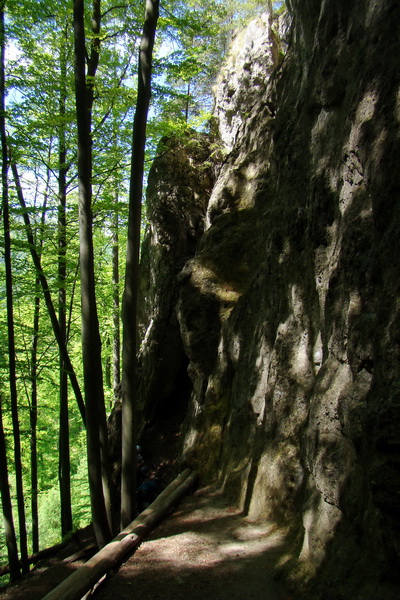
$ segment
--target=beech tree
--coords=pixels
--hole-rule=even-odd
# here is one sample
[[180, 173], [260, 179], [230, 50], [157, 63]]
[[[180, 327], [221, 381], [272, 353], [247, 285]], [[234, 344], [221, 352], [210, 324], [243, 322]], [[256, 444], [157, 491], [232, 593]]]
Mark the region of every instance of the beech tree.
[[[18, 579], [20, 575], [20, 571], [15, 531], [13, 517], [8, 475], [7, 456], [3, 424], [2, 403], [1, 393], [0, 395], [0, 488], [7, 548], [11, 579]], [[0, 121], [2, 156], [2, 190], [3, 202], [2, 211], [4, 220], [4, 211], [7, 212], [8, 188], [7, 176], [8, 168], [7, 145], [6, 138], [5, 115], [5, 42], [4, 14], [5, 0], [0, 0]], [[4, 225], [6, 227], [7, 221], [5, 218]]]
[[[62, 342], [66, 348], [68, 343], [67, 328], [67, 310], [66, 305], [67, 295], [66, 291], [67, 273], [66, 257], [67, 247], [67, 223], [66, 214], [67, 192], [67, 155], [65, 122], [67, 98], [67, 42], [68, 30], [66, 25], [60, 36], [60, 55], [59, 59], [60, 69], [59, 111], [60, 121], [58, 132], [58, 155], [59, 159], [58, 180], [58, 267], [57, 271], [58, 283], [58, 317]], [[73, 522], [71, 500], [71, 479], [70, 472], [71, 468], [70, 455], [68, 388], [68, 378], [65, 361], [60, 351], [59, 356], [59, 395], [60, 399], [59, 410], [59, 461], [58, 476], [60, 488], [61, 520], [61, 532], [63, 537], [73, 529]]]
[[125, 281], [123, 305], [123, 375], [122, 430], [121, 506], [121, 527], [125, 528], [133, 519], [136, 512], [136, 430], [137, 426], [135, 417], [136, 405], [137, 369], [136, 359], [137, 345], [136, 335], [138, 287], [139, 283], [139, 258], [144, 165], [147, 119], [151, 93], [151, 81], [152, 59], [156, 30], [159, 13], [159, 0], [146, 0], [146, 9], [141, 46], [140, 47], [138, 71], [138, 90], [133, 132], [130, 179], [128, 234]]
[[89, 482], [94, 529], [99, 546], [103, 546], [111, 539], [112, 523], [111, 493], [107, 467], [107, 436], [101, 355], [101, 344], [95, 290], [94, 258], [92, 226], [92, 157], [91, 116], [93, 101], [94, 80], [99, 59], [100, 45], [100, 0], [94, 0], [92, 18], [92, 35], [91, 52], [88, 63], [88, 83], [86, 75], [86, 41], [84, 19], [84, 0], [74, 0], [75, 80], [76, 105], [78, 132], [78, 164], [80, 239], [81, 303], [82, 319], [82, 340], [87, 430], [87, 442]]
[[[2, 213], [4, 229], [4, 257], [6, 280], [6, 293], [7, 315], [9, 374], [10, 395], [14, 443], [14, 456], [17, 497], [20, 549], [22, 572], [26, 573], [28, 569], [27, 556], [27, 539], [22, 471], [21, 447], [16, 378], [15, 342], [14, 325], [13, 296], [11, 256], [11, 248], [8, 187], [8, 159], [5, 117], [5, 40], [4, 13], [5, 1], [0, 3], [0, 44], [1, 48], [0, 63], [0, 103], [2, 154]], [[6, 487], [4, 487], [5, 495], [6, 509], [8, 513]], [[3, 477], [8, 477], [3, 466]], [[4, 486], [9, 482], [5, 481]]]
[[[32, 531], [32, 550], [34, 554], [39, 551], [39, 533], [38, 510], [38, 476], [37, 453], [37, 428], [38, 406], [38, 394], [37, 383], [39, 367], [38, 352], [41, 299], [40, 281], [36, 276], [33, 317], [33, 331], [30, 358], [30, 372], [31, 388], [29, 408], [30, 426], [30, 454], [31, 458], [30, 462], [31, 470], [31, 509]], [[43, 244], [43, 231], [39, 227], [36, 244], [41, 251]], [[42, 212], [41, 221], [43, 227], [45, 220], [45, 204]]]

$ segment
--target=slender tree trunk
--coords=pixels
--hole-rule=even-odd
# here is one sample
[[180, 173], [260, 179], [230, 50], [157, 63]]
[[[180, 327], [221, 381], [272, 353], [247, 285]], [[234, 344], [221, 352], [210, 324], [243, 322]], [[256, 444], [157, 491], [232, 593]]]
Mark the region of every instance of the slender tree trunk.
[[[10, 576], [11, 580], [17, 580], [20, 576], [20, 568], [15, 530], [13, 516], [8, 474], [6, 447], [3, 425], [1, 395], [0, 398], [0, 488], [7, 550], [10, 569]], [[4, 14], [5, 0], [0, 0], [0, 50], [1, 54], [0, 59], [0, 120], [2, 151], [2, 188], [3, 202], [2, 211], [4, 211], [4, 204], [8, 204], [8, 190], [7, 173], [8, 169], [7, 150], [7, 145], [5, 123], [5, 73], [4, 69], [5, 61], [5, 45]]]
[[1, 394], [0, 396], [0, 489], [6, 542], [10, 572], [10, 577], [12, 581], [16, 580], [20, 578], [20, 570], [17, 545], [14, 524], [9, 484], [5, 436], [3, 426]]
[[116, 185], [112, 234], [112, 273], [113, 295], [113, 383], [114, 397], [117, 397], [120, 384], [120, 297], [119, 264], [119, 215], [118, 204], [119, 200], [118, 191]]
[[0, 5], [0, 99], [0, 119], [2, 154], [2, 180], [4, 240], [4, 257], [6, 280], [7, 319], [8, 339], [9, 371], [9, 380], [14, 443], [14, 456], [19, 528], [21, 563], [23, 574], [29, 570], [27, 559], [28, 555], [27, 548], [27, 538], [23, 488], [20, 432], [18, 412], [16, 377], [15, 343], [13, 309], [13, 301], [11, 253], [10, 225], [8, 195], [8, 167], [7, 144], [5, 121], [5, 41], [4, 10], [5, 2], [1, 0]]
[[190, 80], [187, 85], [186, 103], [185, 108], [185, 122], [188, 123], [189, 111], [190, 97], [190, 82], [191, 84]]
[[[93, 264], [93, 289], [94, 305], [96, 309], [96, 320], [93, 327], [97, 331], [96, 335], [99, 341], [99, 377], [101, 395], [98, 397], [99, 427], [101, 463], [103, 490], [104, 495], [109, 528], [112, 534], [117, 533], [117, 524], [115, 511], [116, 501], [116, 490], [112, 482], [108, 448], [108, 438], [107, 419], [105, 405], [101, 360], [101, 345], [96, 303], [94, 295], [94, 260], [92, 260]], [[92, 21], [92, 31], [91, 52], [88, 64], [88, 73], [89, 85], [87, 85], [88, 97], [89, 131], [91, 130], [91, 121], [94, 93], [94, 80], [99, 62], [100, 48], [100, 34], [101, 12], [100, 8], [101, 4], [100, 0], [93, 0]], [[91, 140], [90, 136], [90, 149], [92, 151]], [[91, 153], [91, 168], [92, 166], [92, 152]], [[93, 249], [93, 238], [92, 240], [92, 251]]]
[[[64, 37], [61, 41], [60, 66], [60, 89], [59, 108], [61, 124], [59, 130], [59, 163], [58, 186], [58, 284], [59, 288], [58, 307], [58, 318], [63, 346], [67, 347], [66, 306], [66, 192], [67, 185], [66, 180], [67, 179], [65, 128], [66, 100], [67, 93], [66, 88], [66, 44], [67, 30], [65, 30]], [[72, 530], [73, 524], [72, 518], [71, 495], [70, 464], [69, 426], [68, 389], [68, 377], [65, 362], [61, 351], [59, 358], [60, 371], [59, 384], [60, 389], [59, 430], [59, 477], [61, 512], [61, 532], [63, 537]]]
[[136, 513], [136, 398], [137, 376], [136, 351], [137, 303], [139, 280], [139, 260], [142, 198], [147, 117], [151, 94], [151, 78], [152, 56], [159, 11], [159, 0], [146, 0], [146, 8], [143, 32], [139, 55], [138, 82], [138, 92], [133, 131], [130, 183], [128, 233], [123, 311], [123, 391], [122, 414], [122, 461], [121, 484], [121, 526], [126, 527], [133, 519]]
[[32, 552], [35, 553], [39, 551], [39, 532], [38, 509], [38, 477], [37, 454], [37, 412], [38, 408], [37, 395], [37, 353], [39, 334], [40, 304], [39, 290], [40, 284], [37, 278], [35, 285], [36, 290], [34, 304], [33, 335], [31, 353], [31, 392], [30, 415], [30, 436], [31, 474], [31, 503], [32, 525]]
[[29, 570], [27, 564], [27, 538], [24, 499], [23, 487], [22, 466], [20, 433], [16, 379], [15, 338], [14, 327], [13, 302], [11, 255], [10, 224], [8, 205], [8, 196], [3, 188], [3, 211], [4, 233], [4, 258], [6, 274], [7, 321], [8, 337], [9, 379], [14, 445], [14, 462], [16, 481], [16, 487], [19, 525], [20, 548], [22, 569], [24, 573]]
[[84, 20], [84, 0], [74, 0], [75, 83], [76, 108], [78, 131], [78, 167], [81, 288], [82, 331], [82, 344], [87, 426], [87, 444], [89, 483], [93, 523], [98, 544], [102, 547], [111, 539], [111, 496], [107, 471], [107, 437], [101, 354], [101, 343], [95, 293], [93, 237], [92, 232], [92, 161], [91, 112], [93, 97], [93, 80], [97, 67], [99, 55], [100, 1], [95, 0], [92, 18], [93, 30], [92, 50], [88, 71], [90, 86], [86, 80], [86, 54]]
[[[34, 554], [39, 551], [39, 530], [38, 507], [38, 475], [37, 452], [37, 425], [38, 403], [37, 387], [38, 365], [38, 351], [39, 335], [40, 313], [40, 282], [38, 277], [36, 277], [35, 286], [34, 312], [33, 319], [33, 334], [31, 350], [31, 359], [30, 363], [31, 367], [30, 377], [31, 383], [30, 420], [30, 446], [31, 468], [31, 507], [32, 529], [32, 550]], [[46, 214], [50, 175], [49, 169], [47, 175], [46, 193], [44, 200], [39, 231], [36, 236], [36, 245], [41, 257], [43, 245], [43, 235]], [[51, 152], [51, 145], [50, 143], [48, 160], [50, 158]]]

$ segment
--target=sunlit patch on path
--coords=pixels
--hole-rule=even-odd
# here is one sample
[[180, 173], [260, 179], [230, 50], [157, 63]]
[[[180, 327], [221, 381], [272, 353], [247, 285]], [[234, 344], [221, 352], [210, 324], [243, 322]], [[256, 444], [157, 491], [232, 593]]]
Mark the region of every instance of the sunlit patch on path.
[[180, 507], [154, 531], [150, 539], [141, 545], [132, 558], [121, 567], [120, 571], [100, 588], [96, 594], [97, 600], [125, 600], [135, 597], [145, 600], [198, 600], [206, 598], [213, 600], [242, 600], [246, 599], [285, 600], [290, 597], [282, 591], [274, 579], [278, 568], [285, 559], [283, 534], [272, 525], [249, 520], [235, 509], [226, 505], [220, 496], [207, 490], [201, 490], [193, 496], [184, 500]]

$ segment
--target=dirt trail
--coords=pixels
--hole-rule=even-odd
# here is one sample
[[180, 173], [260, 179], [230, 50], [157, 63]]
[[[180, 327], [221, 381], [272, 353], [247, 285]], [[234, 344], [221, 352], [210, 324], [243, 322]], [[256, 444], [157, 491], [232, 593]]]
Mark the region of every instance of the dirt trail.
[[283, 554], [284, 541], [279, 533], [271, 526], [251, 521], [226, 504], [218, 494], [209, 490], [199, 490], [193, 496], [185, 498], [173, 514], [154, 530], [152, 534], [114, 576], [100, 586], [93, 596], [93, 600], [131, 600], [135, 598], [142, 600], [246, 600], [295, 600], [292, 596], [284, 591], [273, 578]]
[[[89, 598], [97, 600], [297, 600], [285, 591], [274, 578], [285, 555], [285, 541], [283, 535], [272, 526], [250, 520], [226, 503], [219, 493], [208, 489], [203, 489], [184, 499], [171, 515], [160, 524], [118, 571], [102, 583]], [[40, 600], [80, 565], [81, 561], [65, 564], [59, 555], [39, 566], [20, 582], [0, 592], [0, 600]]]

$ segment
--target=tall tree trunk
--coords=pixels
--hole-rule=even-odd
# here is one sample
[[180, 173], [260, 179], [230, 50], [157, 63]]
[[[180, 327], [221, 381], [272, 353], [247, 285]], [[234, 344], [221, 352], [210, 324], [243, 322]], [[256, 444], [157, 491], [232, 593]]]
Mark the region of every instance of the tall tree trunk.
[[17, 545], [14, 524], [10, 491], [8, 473], [7, 459], [5, 438], [3, 425], [2, 410], [2, 400], [0, 394], [0, 491], [2, 504], [4, 525], [9, 567], [10, 567], [10, 577], [12, 581], [16, 580], [20, 578], [20, 570]]
[[114, 397], [117, 398], [120, 382], [120, 303], [119, 258], [119, 212], [118, 205], [119, 199], [117, 185], [116, 185], [113, 220], [112, 235], [112, 273], [113, 295], [113, 383]]
[[33, 331], [33, 335], [31, 351], [31, 391], [30, 414], [30, 444], [31, 466], [31, 504], [32, 526], [32, 552], [35, 553], [39, 551], [39, 532], [38, 509], [38, 476], [37, 453], [37, 413], [38, 409], [37, 394], [37, 353], [39, 334], [40, 304], [40, 298], [39, 294], [40, 282], [36, 278], [35, 288], [36, 288], [34, 304]]
[[[31, 468], [31, 507], [32, 529], [32, 550], [34, 554], [39, 551], [39, 530], [38, 507], [38, 475], [37, 452], [37, 425], [38, 403], [37, 386], [38, 364], [39, 325], [40, 321], [40, 282], [37, 275], [35, 283], [35, 293], [33, 323], [33, 334], [31, 350], [30, 373], [31, 389], [30, 412], [30, 446]], [[50, 172], [48, 169], [47, 173], [46, 192], [44, 198], [39, 230], [36, 236], [36, 245], [41, 257], [43, 245], [44, 226], [45, 222], [49, 187], [50, 183]], [[51, 143], [48, 154], [48, 160], [50, 159], [51, 151]]]
[[28, 555], [27, 548], [27, 539], [23, 487], [20, 430], [19, 423], [16, 378], [15, 340], [14, 329], [13, 304], [10, 226], [8, 192], [8, 167], [7, 144], [5, 121], [5, 39], [4, 16], [4, 0], [0, 5], [0, 44], [1, 48], [0, 67], [0, 120], [2, 151], [2, 188], [3, 202], [2, 206], [4, 231], [4, 257], [6, 280], [7, 319], [8, 339], [9, 371], [9, 380], [14, 443], [14, 456], [19, 528], [21, 562], [23, 574], [29, 571], [27, 559]]
[[[65, 124], [66, 104], [67, 93], [66, 88], [67, 67], [66, 60], [66, 42], [67, 32], [65, 28], [64, 37], [61, 41], [60, 62], [60, 89], [59, 108], [61, 124], [59, 130], [59, 162], [58, 185], [58, 284], [59, 288], [58, 307], [58, 318], [63, 345], [67, 348], [66, 305], [66, 193], [67, 186], [66, 179], [67, 172], [66, 159]], [[60, 374], [59, 379], [60, 397], [59, 420], [59, 477], [61, 512], [61, 532], [63, 537], [72, 530], [73, 524], [72, 518], [71, 495], [70, 460], [68, 389], [68, 383], [66, 365], [61, 351], [59, 356]]]
[[91, 112], [93, 97], [93, 81], [98, 63], [99, 53], [100, 1], [95, 0], [92, 18], [93, 30], [92, 50], [88, 68], [88, 72], [90, 85], [87, 85], [85, 63], [86, 56], [84, 18], [84, 0], [74, 0], [75, 83], [76, 107], [78, 134], [79, 225], [80, 234], [81, 299], [82, 321], [82, 344], [87, 426], [87, 446], [89, 483], [93, 523], [98, 544], [102, 547], [111, 539], [111, 495], [106, 464], [107, 458], [107, 437], [101, 354], [101, 343], [95, 293], [93, 238], [92, 231], [92, 159]]
[[[10, 568], [10, 574], [11, 580], [17, 580], [20, 576], [20, 569], [17, 544], [15, 532], [9, 484], [6, 447], [3, 425], [1, 395], [0, 397], [0, 489], [2, 504], [6, 543]], [[8, 199], [8, 186], [7, 175], [8, 171], [7, 146], [5, 120], [5, 27], [4, 16], [5, 0], [0, 0], [0, 122], [2, 154], [2, 187], [3, 203]], [[3, 204], [0, 211], [3, 212]]]
[[129, 201], [128, 235], [123, 310], [123, 391], [122, 414], [122, 460], [121, 483], [121, 527], [126, 527], [134, 518], [136, 511], [136, 404], [137, 370], [136, 358], [137, 342], [136, 338], [137, 320], [137, 303], [139, 280], [139, 258], [144, 165], [147, 118], [151, 94], [151, 80], [152, 56], [159, 11], [159, 0], [146, 0], [146, 8], [143, 32], [139, 55], [138, 80], [138, 92], [133, 131]]
[[18, 404], [16, 380], [15, 338], [14, 327], [13, 304], [12, 277], [11, 256], [10, 223], [8, 205], [8, 199], [3, 188], [3, 211], [4, 233], [4, 258], [6, 274], [7, 321], [8, 337], [9, 379], [14, 445], [14, 461], [18, 512], [20, 547], [22, 569], [25, 574], [29, 570], [27, 562], [28, 553], [27, 550], [27, 536], [23, 488], [22, 465], [20, 431], [18, 409]]
[[[117, 534], [117, 526], [115, 510], [116, 502], [116, 490], [112, 482], [111, 471], [109, 460], [107, 419], [105, 405], [103, 380], [102, 375], [101, 350], [101, 344], [97, 314], [96, 302], [94, 292], [94, 271], [93, 248], [93, 240], [91, 236], [92, 242], [93, 296], [94, 306], [96, 309], [96, 318], [93, 323], [94, 331], [99, 342], [99, 353], [98, 357], [100, 389], [101, 393], [98, 397], [100, 450], [103, 490], [109, 528], [112, 534]], [[91, 122], [94, 92], [94, 80], [99, 62], [100, 50], [100, 34], [101, 12], [100, 8], [101, 4], [100, 0], [93, 0], [92, 21], [92, 32], [91, 51], [88, 64], [88, 83], [87, 87], [88, 95], [88, 100], [89, 132], [91, 129]], [[92, 154], [91, 135], [89, 140], [91, 152], [90, 156], [92, 168]]]
[[[11, 580], [17, 580], [20, 576], [20, 568], [18, 556], [18, 551], [13, 516], [8, 474], [6, 447], [3, 425], [2, 408], [1, 395], [0, 397], [0, 489], [2, 504], [5, 534]], [[0, 0], [0, 120], [2, 155], [2, 185], [3, 203], [7, 203], [8, 195], [8, 187], [7, 174], [8, 170], [7, 149], [7, 144], [5, 122], [5, 45], [4, 14], [5, 0]]]

